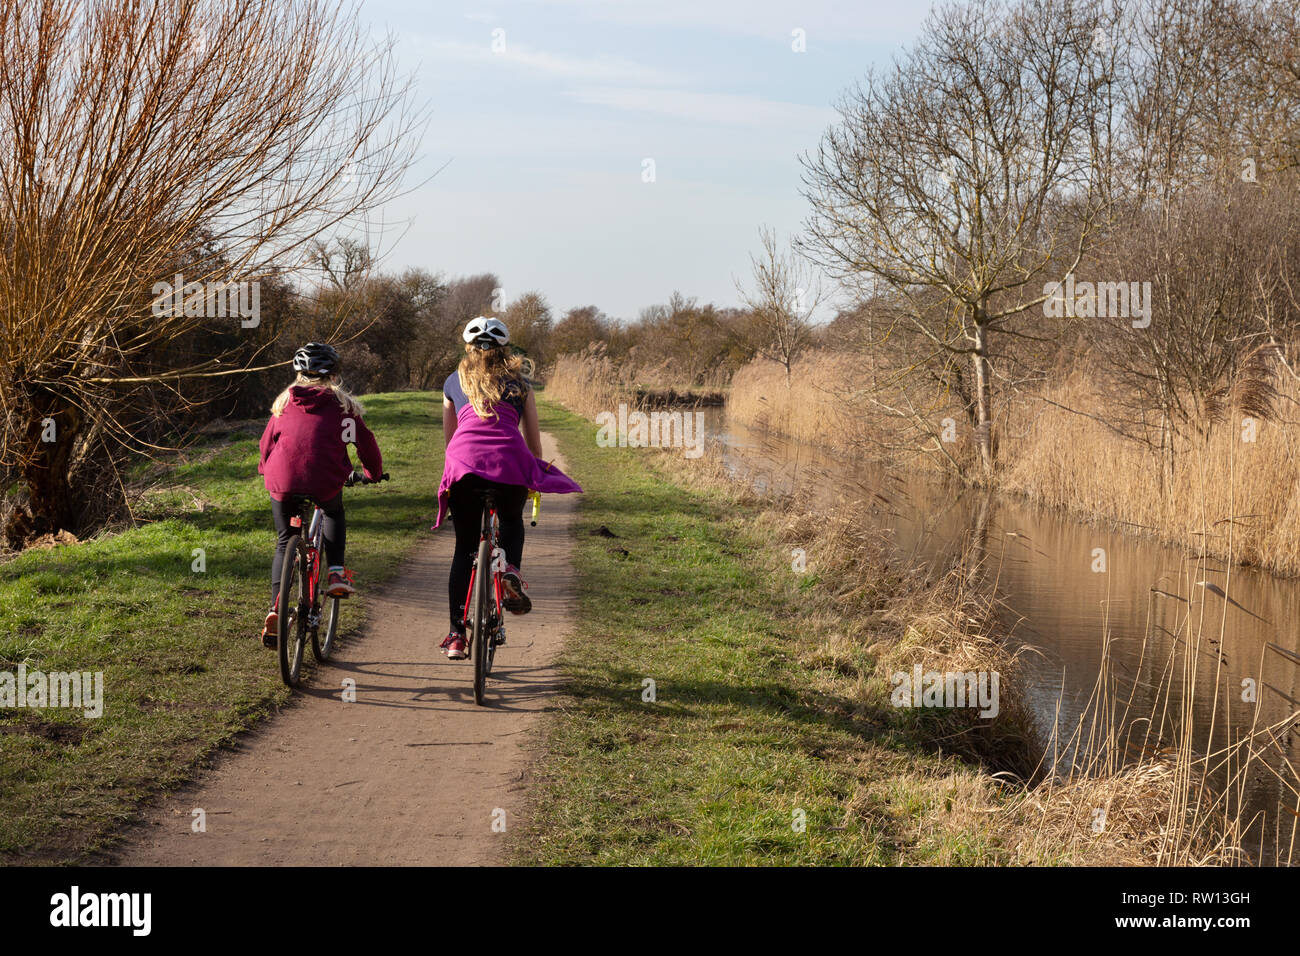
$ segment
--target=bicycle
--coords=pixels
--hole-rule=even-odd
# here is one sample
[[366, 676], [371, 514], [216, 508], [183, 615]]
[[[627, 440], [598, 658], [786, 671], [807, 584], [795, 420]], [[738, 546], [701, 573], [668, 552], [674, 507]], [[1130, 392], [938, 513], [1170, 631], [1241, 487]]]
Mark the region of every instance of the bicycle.
[[[315, 660], [321, 663], [329, 659], [337, 635], [341, 598], [322, 594], [320, 587], [323, 552], [323, 511], [315, 505], [305, 536], [301, 531], [307, 499], [299, 499], [300, 513], [290, 519], [290, 526], [300, 530], [287, 541], [282, 565], [280, 593], [277, 600], [278, 622], [277, 642], [281, 676], [286, 685], [293, 688], [298, 686], [308, 635]], [[372, 484], [389, 479], [387, 472], [373, 482], [355, 470], [344, 483], [347, 488], [357, 483]], [[322, 596], [326, 599], [323, 609]]]
[[[502, 610], [503, 576], [506, 564], [503, 550], [499, 546], [499, 522], [493, 491], [487, 490], [482, 493], [483, 502], [479, 548], [472, 565], [465, 607], [465, 624], [469, 655], [474, 664], [474, 698], [476, 705], [484, 706], [486, 681], [491, 672], [497, 646], [505, 644], [505, 628]], [[535, 527], [540, 510], [540, 495], [536, 492], [530, 492], [533, 505], [531, 524]], [[490, 575], [479, 574], [481, 567], [490, 569]]]

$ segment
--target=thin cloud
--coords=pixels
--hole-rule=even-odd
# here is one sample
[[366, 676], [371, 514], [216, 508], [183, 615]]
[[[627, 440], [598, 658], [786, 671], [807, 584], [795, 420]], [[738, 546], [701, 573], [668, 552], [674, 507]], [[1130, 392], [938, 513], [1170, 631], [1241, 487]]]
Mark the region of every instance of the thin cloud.
[[722, 34], [768, 37], [781, 44], [788, 44], [793, 28], [806, 29], [810, 45], [824, 40], [867, 39], [894, 44], [911, 35], [932, 5], [932, 0], [923, 0], [919, 3], [871, 4], [846, 4], [841, 0], [637, 0], [525, 0], [526, 4], [536, 7], [543, 5], [552, 10], [567, 8], [574, 16], [590, 22], [605, 22], [636, 26], [707, 29]]
[[461, 41], [434, 39], [427, 41], [425, 47], [440, 55], [461, 61], [485, 64], [492, 62], [512, 66], [561, 79], [600, 83], [630, 83], [648, 85], [668, 85], [682, 80], [678, 77], [621, 57], [606, 55], [578, 57], [536, 50], [512, 41], [507, 33], [502, 52], [493, 52], [490, 37], [485, 37], [483, 44], [472, 44]]
[[640, 87], [589, 86], [571, 90], [568, 95], [580, 102], [623, 110], [654, 113], [714, 124], [760, 127], [823, 127], [835, 121], [837, 114], [833, 109], [766, 99], [750, 95], [694, 92], [690, 91]]

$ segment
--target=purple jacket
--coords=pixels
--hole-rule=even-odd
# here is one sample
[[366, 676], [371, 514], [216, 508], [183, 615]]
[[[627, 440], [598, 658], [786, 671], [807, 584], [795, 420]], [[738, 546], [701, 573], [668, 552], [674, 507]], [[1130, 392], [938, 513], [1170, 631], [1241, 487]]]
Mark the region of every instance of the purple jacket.
[[436, 528], [446, 515], [451, 485], [467, 474], [474, 474], [486, 479], [504, 484], [522, 486], [542, 492], [559, 494], [581, 492], [581, 487], [557, 468], [539, 459], [531, 453], [519, 428], [520, 413], [510, 404], [503, 401], [494, 407], [498, 417], [495, 421], [483, 421], [470, 403], [466, 402], [457, 414], [457, 427], [446, 449], [443, 474], [439, 490], [439, 507]]
[[[327, 501], [340, 493], [353, 469], [344, 439], [345, 416], [338, 400], [329, 388], [294, 386], [290, 388], [290, 399], [280, 416], [271, 416], [261, 439], [259, 471], [272, 498], [280, 500], [292, 495], [308, 496], [318, 501]], [[367, 478], [377, 478], [382, 472], [382, 458], [376, 440], [360, 416], [350, 416], [356, 447]]]

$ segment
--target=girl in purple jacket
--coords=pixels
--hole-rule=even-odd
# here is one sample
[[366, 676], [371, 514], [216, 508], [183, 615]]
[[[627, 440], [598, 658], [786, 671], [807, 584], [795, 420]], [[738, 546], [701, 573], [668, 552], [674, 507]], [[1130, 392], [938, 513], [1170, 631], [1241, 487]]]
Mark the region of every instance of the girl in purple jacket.
[[272, 601], [261, 638], [267, 647], [275, 647], [278, 630], [277, 598], [279, 593], [282, 561], [288, 540], [294, 532], [289, 520], [300, 513], [300, 499], [313, 500], [324, 513], [323, 536], [328, 566], [327, 596], [346, 597], [355, 591], [345, 567], [346, 524], [342, 496], [343, 486], [354, 469], [346, 445], [355, 443], [367, 479], [376, 480], [383, 472], [381, 455], [376, 440], [362, 419], [363, 408], [343, 387], [338, 377], [340, 362], [338, 354], [329, 344], [309, 343], [297, 351], [292, 362], [297, 380], [277, 397], [272, 406], [272, 414], [261, 439], [259, 469], [270, 497], [277, 542], [271, 573]]
[[479, 543], [482, 491], [492, 489], [498, 509], [500, 544], [508, 564], [503, 574], [503, 608], [519, 615], [532, 609], [520, 574], [524, 537], [523, 508], [530, 489], [550, 493], [580, 492], [582, 488], [552, 465], [541, 460], [542, 450], [536, 402], [529, 384], [530, 361], [508, 351], [508, 329], [498, 319], [480, 316], [469, 322], [463, 334], [466, 353], [455, 372], [444, 381], [444, 437], [447, 444], [439, 497], [438, 525], [451, 505], [456, 541], [449, 579], [450, 632], [440, 647], [450, 660], [467, 658], [464, 613], [471, 568]]

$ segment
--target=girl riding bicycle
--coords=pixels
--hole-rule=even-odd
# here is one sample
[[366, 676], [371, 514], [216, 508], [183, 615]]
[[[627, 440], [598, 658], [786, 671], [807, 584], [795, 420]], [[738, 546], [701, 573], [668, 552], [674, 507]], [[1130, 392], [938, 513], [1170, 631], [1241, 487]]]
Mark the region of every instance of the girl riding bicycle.
[[492, 489], [498, 509], [500, 545], [505, 554], [502, 606], [516, 615], [526, 613], [532, 608], [520, 575], [524, 537], [523, 509], [530, 489], [550, 493], [581, 492], [580, 485], [543, 460], [536, 402], [529, 381], [531, 361], [508, 352], [509, 335], [505, 324], [494, 318], [478, 316], [463, 331], [466, 355], [444, 384], [444, 434], [446, 454], [439, 494], [438, 526], [450, 507], [457, 540], [449, 577], [450, 631], [440, 647], [449, 659], [459, 660], [467, 658], [464, 615], [471, 569], [479, 544], [482, 491]]
[[324, 512], [323, 537], [328, 565], [327, 596], [348, 597], [355, 589], [345, 568], [346, 522], [341, 491], [353, 470], [346, 445], [355, 443], [368, 481], [382, 475], [382, 457], [374, 436], [362, 420], [363, 408], [343, 387], [338, 377], [340, 361], [337, 351], [327, 344], [309, 343], [295, 353], [293, 363], [297, 379], [273, 401], [272, 414], [261, 439], [259, 469], [271, 499], [273, 521], [278, 537], [271, 574], [272, 606], [265, 620], [262, 640], [267, 647], [275, 647], [278, 619], [276, 607], [285, 547], [293, 532], [289, 521], [300, 513], [300, 499], [312, 499]]

